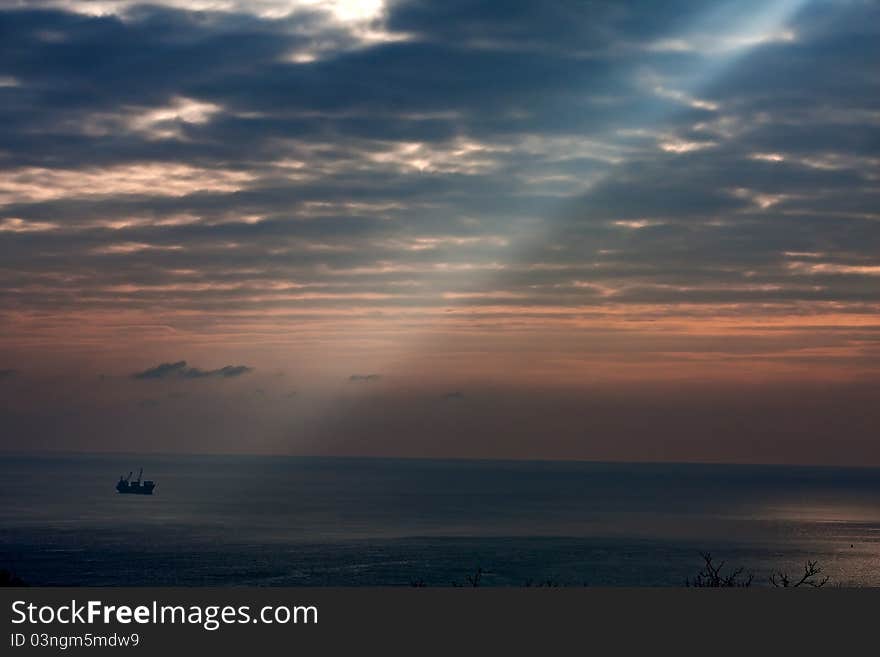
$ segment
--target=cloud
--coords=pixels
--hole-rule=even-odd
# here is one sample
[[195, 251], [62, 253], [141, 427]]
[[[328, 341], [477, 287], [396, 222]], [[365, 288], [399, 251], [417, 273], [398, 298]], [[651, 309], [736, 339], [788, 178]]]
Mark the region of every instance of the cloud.
[[358, 374], [354, 374], [349, 377], [349, 382], [356, 383], [367, 383], [377, 381], [381, 379], [381, 375], [377, 374], [368, 374], [364, 375]]
[[137, 373], [131, 375], [137, 379], [161, 379], [176, 376], [180, 376], [187, 371], [187, 364], [185, 360], [172, 363], [164, 363]]
[[11, 368], [4, 368], [0, 370], [0, 380], [6, 379], [10, 379], [16, 377], [20, 374], [19, 370]]
[[[875, 81], [863, 56], [875, 41], [876, 7], [869, 3], [808, 10], [791, 20], [798, 40], [755, 44], [718, 75], [695, 86], [694, 74], [709, 58], [698, 48], [647, 50], [632, 45], [690, 39], [694, 30], [670, 17], [696, 15], [695, 3], [601, 5], [582, 11], [567, 5], [397, 2], [376, 9], [391, 30], [412, 35], [408, 41], [327, 52], [309, 65], [285, 65], [285, 54], [323, 39], [330, 25], [300, 5], [292, 16], [235, 3], [205, 3], [228, 11], [193, 14], [176, 2], [135, 9], [132, 3], [105, 3], [105, 15], [71, 14], [72, 4], [58, 1], [55, 11], [5, 11], [4, 62], [17, 85], [0, 88], [4, 182], [0, 183], [0, 228], [9, 247], [4, 257], [2, 308], [52, 306], [60, 311], [117, 307], [143, 312], [161, 302], [215, 321], [227, 310], [247, 314], [269, 309], [352, 312], [422, 308], [426, 314], [447, 305], [541, 307], [645, 300], [649, 288], [707, 302], [714, 285], [717, 302], [756, 297], [788, 301], [792, 272], [780, 264], [779, 252], [833, 247], [860, 268], [876, 240], [873, 171], [877, 169]], [[824, 296], [860, 294], [863, 301], [877, 299], [867, 286], [854, 289], [828, 277]], [[751, 291], [731, 276], [749, 272]], [[724, 29], [720, 19], [700, 33]], [[744, 241], [756, 250], [727, 248]], [[774, 161], [753, 157], [772, 152]]]
[[204, 370], [188, 366], [186, 361], [178, 361], [171, 363], [164, 363], [140, 372], [132, 374], [132, 378], [144, 380], [155, 379], [164, 379], [179, 378], [183, 379], [216, 378], [235, 378], [252, 371], [252, 368], [242, 365], [233, 366], [229, 365], [213, 370]]
[[228, 365], [216, 370], [201, 371], [196, 368], [192, 368], [188, 370], [186, 376], [193, 378], [213, 377], [232, 378], [251, 372], [254, 369], [243, 365], [232, 366]]

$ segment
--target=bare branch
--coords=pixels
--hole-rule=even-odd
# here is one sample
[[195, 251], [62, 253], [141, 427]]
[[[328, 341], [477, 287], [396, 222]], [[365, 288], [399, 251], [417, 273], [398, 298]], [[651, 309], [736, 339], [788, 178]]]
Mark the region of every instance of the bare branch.
[[771, 572], [769, 581], [773, 586], [785, 588], [790, 587], [794, 588], [802, 586], [807, 586], [815, 588], [821, 588], [830, 580], [827, 575], [822, 577], [822, 568], [818, 565], [818, 561], [808, 561], [804, 564], [804, 572], [800, 579], [794, 582], [788, 574], [781, 571], [775, 571]]
[[743, 577], [744, 571], [743, 567], [736, 568], [726, 575], [722, 573], [725, 563], [724, 561], [717, 565], [714, 564], [712, 557], [710, 553], [700, 553], [704, 561], [704, 566], [694, 579], [685, 581], [685, 586], [702, 587], [746, 587], [750, 586], [753, 580], [753, 575], [750, 573]]

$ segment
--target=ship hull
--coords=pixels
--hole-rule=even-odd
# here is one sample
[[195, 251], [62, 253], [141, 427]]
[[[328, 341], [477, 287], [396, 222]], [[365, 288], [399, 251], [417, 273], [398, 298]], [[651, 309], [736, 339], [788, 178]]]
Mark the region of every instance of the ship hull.
[[119, 480], [116, 485], [117, 492], [121, 494], [152, 495], [154, 489], [156, 484], [153, 480], [142, 480], [142, 467], [136, 479], [132, 480], [132, 473], [129, 473], [128, 477], [120, 476]]

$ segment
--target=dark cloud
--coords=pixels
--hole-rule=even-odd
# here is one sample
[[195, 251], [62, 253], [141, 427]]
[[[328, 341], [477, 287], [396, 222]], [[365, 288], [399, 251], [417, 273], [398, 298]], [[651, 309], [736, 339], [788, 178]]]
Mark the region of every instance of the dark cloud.
[[213, 370], [204, 370], [188, 366], [186, 361], [178, 361], [171, 363], [164, 363], [140, 372], [132, 374], [132, 378], [145, 380], [152, 379], [164, 379], [179, 378], [183, 379], [218, 378], [234, 378], [252, 371], [252, 368], [241, 365], [235, 366], [229, 365]]
[[235, 366], [228, 365], [216, 370], [211, 370], [205, 371], [192, 368], [187, 372], [186, 376], [195, 378], [208, 377], [234, 378], [253, 371], [253, 368], [241, 365]]
[[[870, 260], [878, 245], [872, 172], [878, 147], [877, 82], [868, 63], [877, 55], [877, 3], [809, 4], [785, 22], [795, 37], [718, 54], [706, 36], [736, 27], [733, 19], [761, 7], [689, 2], [512, 3], [412, 1], [391, 4], [386, 28], [410, 39], [352, 48], [352, 36], [317, 12], [274, 20], [255, 16], [143, 7], [119, 17], [92, 17], [58, 11], [3, 11], [2, 72], [17, 84], [0, 88], [3, 124], [0, 166], [6, 173], [39, 166], [20, 187], [54, 173], [63, 176], [44, 199], [9, 190], [0, 202], [0, 220], [53, 225], [51, 230], [28, 230], [26, 223], [4, 233], [1, 307], [62, 307], [66, 304], [142, 308], [156, 302], [206, 313], [230, 306], [249, 312], [280, 307], [346, 307], [348, 296], [375, 293], [360, 305], [442, 306], [442, 292], [471, 292], [487, 283], [472, 267], [503, 265], [508, 271], [491, 278], [498, 293], [519, 295], [524, 307], [569, 303], [768, 300], [878, 299], [871, 269], [804, 280], [782, 253], [819, 251], [846, 264]], [[105, 171], [146, 163], [193, 168], [189, 173], [158, 172], [156, 184], [108, 193], [84, 196], [77, 172], [95, 169], [124, 183], [131, 175]], [[336, 44], [303, 64], [284, 62], [284, 55], [324, 42]], [[270, 291], [285, 281], [327, 292], [293, 299]], [[210, 189], [220, 172], [242, 177], [235, 190]], [[189, 175], [200, 181], [179, 193], [161, 192], [163, 185]], [[489, 295], [461, 303], [492, 306], [500, 298]], [[637, 231], [614, 222], [657, 221]], [[616, 292], [600, 296], [587, 282]], [[120, 301], [117, 286], [134, 288]], [[577, 192], [593, 179], [588, 196]], [[106, 226], [133, 217], [122, 228]]]
[[377, 381], [381, 379], [381, 375], [377, 374], [368, 374], [364, 375], [358, 374], [354, 374], [349, 377], [349, 382], [356, 383], [367, 383]]
[[0, 380], [13, 378], [19, 376], [20, 372], [19, 370], [11, 368], [4, 368], [0, 370]]
[[137, 373], [132, 374], [132, 377], [138, 379], [158, 379], [167, 378], [175, 376], [180, 376], [187, 371], [187, 364], [185, 360], [172, 363], [164, 363]]

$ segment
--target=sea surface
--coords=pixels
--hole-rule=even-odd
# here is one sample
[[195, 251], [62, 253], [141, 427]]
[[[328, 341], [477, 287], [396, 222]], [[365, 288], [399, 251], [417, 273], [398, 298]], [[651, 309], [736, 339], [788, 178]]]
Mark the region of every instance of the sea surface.
[[[0, 564], [33, 585], [256, 585], [260, 586], [465, 585], [479, 572], [481, 586], [559, 585], [564, 586], [680, 586], [701, 569], [701, 550], [754, 574], [755, 585], [763, 585], [774, 568], [800, 575], [806, 560], [817, 560], [833, 585], [880, 586], [880, 469], [724, 465], [482, 461], [232, 456], [111, 455], [7, 456], [0, 458]], [[121, 474], [140, 468], [158, 483], [154, 496], [118, 495], [113, 487]]]

